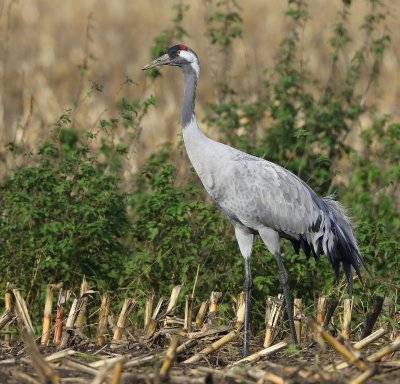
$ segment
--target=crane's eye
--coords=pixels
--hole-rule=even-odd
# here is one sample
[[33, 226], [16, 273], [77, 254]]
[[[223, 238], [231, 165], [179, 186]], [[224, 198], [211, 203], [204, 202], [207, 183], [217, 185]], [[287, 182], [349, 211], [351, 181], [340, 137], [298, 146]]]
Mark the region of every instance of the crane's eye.
[[179, 50], [175, 53], [178, 55], [180, 55], [181, 51], [182, 50]]

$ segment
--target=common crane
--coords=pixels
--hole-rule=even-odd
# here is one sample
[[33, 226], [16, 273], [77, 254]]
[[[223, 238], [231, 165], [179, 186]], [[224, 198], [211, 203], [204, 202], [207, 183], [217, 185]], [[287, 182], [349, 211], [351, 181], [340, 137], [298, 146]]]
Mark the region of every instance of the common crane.
[[182, 130], [184, 143], [190, 160], [204, 187], [213, 200], [233, 225], [237, 241], [244, 260], [245, 280], [244, 284], [245, 300], [244, 356], [249, 352], [249, 322], [252, 281], [250, 263], [254, 237], [258, 234], [275, 258], [279, 269], [279, 280], [283, 289], [292, 342], [298, 344], [293, 321], [293, 309], [289, 286], [289, 280], [280, 251], [280, 238], [286, 238], [291, 241], [297, 253], [302, 248], [308, 257], [311, 253], [317, 260], [322, 253], [328, 257], [338, 280], [340, 265], [342, 265], [347, 279], [350, 295], [352, 291], [352, 271], [353, 267], [361, 280], [359, 264], [368, 269], [360, 252], [348, 217], [342, 205], [330, 197], [320, 197], [301, 179], [286, 169], [276, 164], [248, 154], [207, 137], [200, 129], [196, 118], [195, 109], [196, 90], [200, 72], [200, 64], [197, 54], [183, 43], [170, 47], [166, 53], [143, 68], [145, 70], [161, 65], [178, 66], [184, 74], [184, 92], [182, 110]]

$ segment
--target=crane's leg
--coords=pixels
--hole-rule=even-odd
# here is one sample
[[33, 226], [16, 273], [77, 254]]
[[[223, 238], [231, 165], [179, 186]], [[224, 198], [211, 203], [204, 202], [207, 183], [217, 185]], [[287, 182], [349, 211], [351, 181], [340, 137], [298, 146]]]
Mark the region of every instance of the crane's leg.
[[270, 228], [264, 228], [261, 230], [259, 230], [259, 234], [269, 250], [274, 256], [276, 260], [279, 270], [279, 280], [284, 293], [285, 302], [287, 315], [288, 315], [289, 325], [292, 342], [294, 344], [298, 344], [297, 338], [294, 325], [293, 305], [292, 302], [289, 285], [289, 277], [285, 268], [282, 257], [280, 251], [280, 238], [278, 232]]
[[251, 263], [250, 264], [253, 243], [254, 239], [254, 235], [245, 227], [241, 226], [235, 226], [235, 233], [238, 244], [241, 252], [244, 258], [244, 265], [245, 275], [244, 288], [243, 288], [245, 295], [245, 310], [244, 333], [244, 338], [243, 353], [244, 357], [249, 356], [249, 343], [250, 311], [251, 290], [252, 286]]
[[244, 333], [243, 356], [245, 357], [249, 355], [249, 350], [250, 328], [250, 317], [251, 295], [252, 284], [251, 267], [250, 258], [244, 258], [245, 278], [244, 284], [245, 300], [245, 310]]

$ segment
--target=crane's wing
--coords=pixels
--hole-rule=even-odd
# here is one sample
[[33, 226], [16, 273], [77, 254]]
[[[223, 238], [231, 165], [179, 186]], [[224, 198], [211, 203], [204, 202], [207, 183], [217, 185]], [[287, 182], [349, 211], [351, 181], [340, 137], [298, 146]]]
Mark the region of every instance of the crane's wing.
[[207, 190], [229, 219], [239, 222], [249, 228], [256, 230], [260, 227], [267, 226], [290, 237], [298, 238], [299, 234], [306, 233], [318, 219], [320, 210], [315, 200], [316, 196], [311, 189], [296, 176], [289, 171], [275, 164], [256, 157], [251, 156], [238, 151], [232, 151], [230, 161], [225, 161], [220, 169], [221, 175], [215, 174], [212, 183], [205, 185]]
[[328, 197], [319, 197], [305, 182], [289, 171], [275, 164], [247, 154], [224, 145], [224, 153], [229, 152], [229, 156], [221, 158], [203, 183], [211, 196], [230, 220], [241, 224], [257, 233], [258, 229], [266, 226], [275, 230], [282, 236], [291, 240], [297, 253], [301, 247], [308, 256], [312, 253], [317, 260], [322, 252], [327, 255], [338, 279], [340, 266], [342, 264], [349, 283], [349, 290], [352, 290], [352, 266], [360, 277], [359, 262], [366, 268], [365, 263], [361, 255], [348, 218], [343, 207], [339, 203]]

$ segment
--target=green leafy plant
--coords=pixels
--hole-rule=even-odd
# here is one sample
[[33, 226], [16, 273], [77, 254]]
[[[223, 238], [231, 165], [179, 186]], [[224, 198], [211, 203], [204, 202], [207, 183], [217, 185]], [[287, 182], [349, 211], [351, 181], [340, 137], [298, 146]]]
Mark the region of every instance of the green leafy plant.
[[16, 170], [14, 176], [0, 185], [0, 203], [2, 207], [0, 222], [0, 252], [3, 269], [0, 283], [2, 287], [8, 281], [25, 290], [29, 304], [39, 296], [44, 282], [64, 281], [67, 285], [76, 286], [85, 274], [97, 280], [98, 286], [104, 289], [114, 287], [123, 256], [128, 252], [122, 240], [128, 229], [128, 220], [126, 212], [126, 195], [120, 188], [120, 179], [115, 175], [105, 174], [99, 165], [96, 157], [91, 154], [87, 143], [80, 142], [76, 130], [62, 128], [57, 138], [44, 144], [32, 158], [37, 164]]

